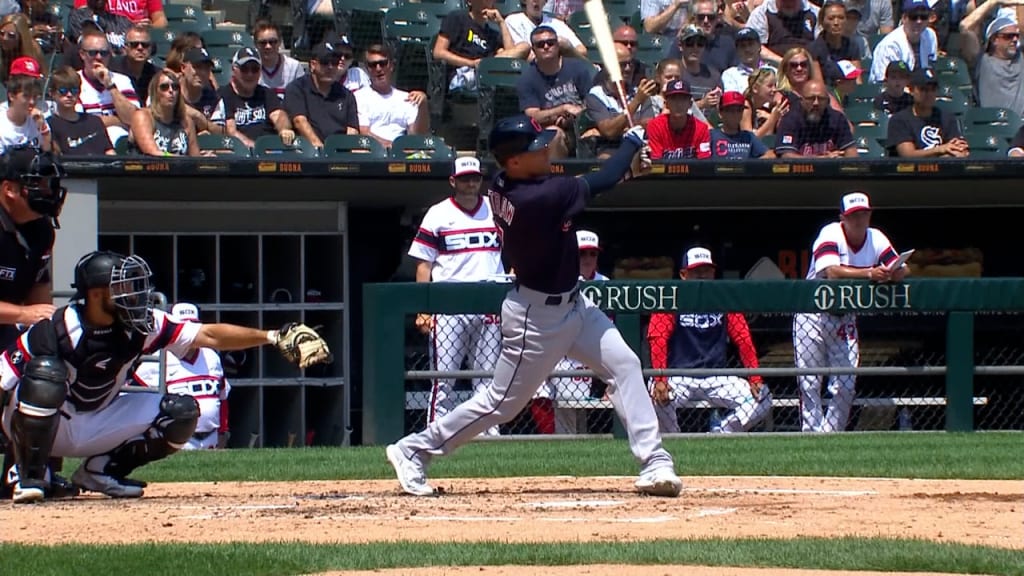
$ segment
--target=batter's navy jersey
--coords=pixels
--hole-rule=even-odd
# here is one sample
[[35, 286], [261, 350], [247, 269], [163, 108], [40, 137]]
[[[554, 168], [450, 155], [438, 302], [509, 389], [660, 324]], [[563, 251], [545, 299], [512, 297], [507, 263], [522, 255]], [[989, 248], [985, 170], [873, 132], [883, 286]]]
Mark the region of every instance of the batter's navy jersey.
[[572, 227], [572, 218], [583, 211], [589, 195], [589, 185], [581, 178], [560, 176], [526, 180], [509, 180], [502, 171], [497, 175], [488, 192], [495, 222], [502, 234], [503, 251], [507, 263], [514, 269], [517, 282], [528, 288], [550, 294], [567, 292], [577, 285], [579, 274], [579, 251], [576, 234]]

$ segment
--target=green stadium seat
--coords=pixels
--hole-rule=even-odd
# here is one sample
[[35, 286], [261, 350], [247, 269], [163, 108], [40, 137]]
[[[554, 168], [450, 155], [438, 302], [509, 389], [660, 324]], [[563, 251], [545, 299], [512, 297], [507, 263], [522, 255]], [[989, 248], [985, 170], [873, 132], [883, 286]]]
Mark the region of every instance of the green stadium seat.
[[869, 136], [857, 134], [856, 137], [856, 144], [859, 157], [884, 158], [887, 156], [887, 152], [878, 139]]
[[583, 137], [583, 134], [597, 127], [597, 124], [591, 119], [589, 114], [583, 113], [576, 118], [575, 126], [576, 146], [576, 158], [581, 159], [592, 159], [596, 157], [597, 153], [597, 137]]
[[445, 14], [452, 11], [462, 10], [466, 9], [465, 3], [461, 0], [397, 0], [397, 7], [405, 7], [409, 6], [416, 7], [433, 6], [433, 10], [437, 11], [441, 11]]
[[998, 134], [1010, 138], [1014, 136], [1021, 126], [1020, 113], [1001, 108], [969, 108], [963, 117], [963, 123], [965, 134], [977, 133], [984, 134]]
[[373, 44], [384, 44], [384, 16], [387, 11], [396, 7], [396, 0], [335, 0], [336, 9], [348, 13], [350, 25], [350, 38], [358, 57], [369, 46]]
[[873, 34], [868, 36], [868, 42], [870, 47], [873, 52], [877, 45], [885, 36], [885, 34]]
[[637, 47], [636, 58], [642, 62], [649, 65], [656, 65], [658, 61], [665, 58], [670, 48], [670, 43], [664, 36], [656, 34], [639, 34], [637, 38]]
[[[591, 26], [589, 19], [585, 11], [580, 10], [570, 14], [567, 22], [572, 29], [578, 34], [580, 30], [589, 30]], [[616, 26], [616, 18], [609, 13], [609, 25], [613, 30]]]
[[287, 159], [306, 159], [317, 158], [319, 155], [318, 150], [308, 141], [301, 137], [296, 137], [293, 146], [286, 146], [278, 135], [268, 135], [258, 138], [255, 142], [254, 151], [256, 158]]
[[883, 111], [877, 110], [867, 104], [850, 105], [845, 111], [848, 119], [854, 124], [854, 136], [862, 136], [880, 141], [884, 141], [887, 137], [889, 118]]
[[339, 135], [331, 135], [324, 141], [323, 156], [330, 159], [359, 160], [387, 158], [387, 151], [381, 143], [372, 137], [363, 135]]
[[1008, 148], [1007, 140], [1003, 135], [995, 133], [983, 133], [979, 131], [965, 135], [970, 151], [969, 157], [972, 159], [1003, 159], [1007, 158]]
[[574, 31], [581, 42], [588, 50], [588, 58], [600, 60], [596, 40], [592, 30], [589, 27], [584, 29], [578, 29]]
[[857, 86], [849, 96], [850, 104], [873, 104], [874, 99], [883, 91], [884, 86], [880, 84], [875, 84], [866, 82]]
[[962, 90], [969, 91], [973, 89], [973, 84], [967, 64], [963, 59], [956, 57], [941, 57], [936, 60], [934, 64], [934, 69], [936, 74], [939, 78], [941, 84], [948, 84], [956, 87]]
[[117, 156], [131, 156], [138, 155], [138, 153], [134, 151], [130, 143], [129, 136], [121, 136], [114, 145], [114, 149]]
[[388, 155], [394, 159], [419, 159], [450, 160], [454, 159], [454, 152], [451, 147], [446, 144], [443, 139], [437, 136], [423, 135], [403, 135], [393, 141]]
[[201, 8], [190, 4], [173, 4], [169, 3], [164, 5], [164, 12], [169, 22], [194, 22], [202, 19], [207, 18]]
[[213, 29], [210, 19], [204, 16], [202, 19], [191, 21], [169, 21], [166, 30], [172, 31], [176, 34], [184, 32], [195, 32], [204, 36]]
[[477, 71], [480, 89], [478, 98], [480, 143], [478, 141], [478, 149], [489, 133], [496, 119], [520, 113], [518, 97], [516, 89], [521, 74], [529, 66], [525, 60], [510, 58], [493, 57], [482, 59], [478, 65]]
[[208, 49], [216, 47], [230, 47], [236, 49], [244, 47], [255, 47], [253, 39], [251, 34], [242, 30], [230, 29], [217, 29], [202, 33], [203, 40], [205, 45]]
[[235, 137], [210, 134], [202, 134], [198, 136], [198, 144], [202, 152], [212, 152], [219, 156], [230, 156], [246, 158], [251, 157], [251, 149], [240, 140]]
[[440, 29], [440, 18], [424, 6], [399, 7], [389, 10], [385, 16], [385, 35], [392, 48], [392, 52], [398, 65], [395, 72], [394, 83], [403, 90], [429, 90], [430, 76], [430, 58], [429, 53], [432, 49], [433, 43]]

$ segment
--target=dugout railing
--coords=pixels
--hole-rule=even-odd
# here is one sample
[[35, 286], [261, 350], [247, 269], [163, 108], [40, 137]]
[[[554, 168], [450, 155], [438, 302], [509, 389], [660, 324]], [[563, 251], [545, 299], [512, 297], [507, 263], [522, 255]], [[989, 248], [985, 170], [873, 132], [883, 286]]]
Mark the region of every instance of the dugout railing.
[[[706, 377], [760, 374], [772, 392], [772, 408], [755, 430], [800, 430], [798, 375], [857, 375], [857, 395], [850, 429], [937, 429], [960, 432], [981, 429], [1019, 429], [1024, 421], [1024, 390], [1019, 380], [1024, 371], [1024, 279], [923, 279], [894, 284], [823, 281], [619, 281], [585, 284], [582, 291], [608, 313], [643, 362], [645, 376], [689, 376]], [[364, 285], [364, 351], [363, 440], [369, 444], [384, 444], [424, 425], [423, 408], [433, 379], [446, 375], [462, 382], [489, 374], [469, 366], [443, 373], [433, 369], [414, 321], [417, 314], [497, 314], [508, 284], [395, 283]], [[651, 313], [696, 314], [743, 313], [750, 326], [761, 367], [755, 370], [744, 368], [733, 355], [728, 368], [652, 370], [648, 330]], [[793, 317], [797, 313], [856, 314], [861, 339], [859, 367], [836, 367], [825, 362], [813, 367], [795, 367]], [[680, 414], [681, 431], [704, 431], [722, 413], [710, 403], [699, 399], [687, 402]], [[558, 398], [560, 408], [601, 411], [611, 420], [608, 401], [595, 394], [573, 399]], [[589, 370], [556, 371], [553, 376], [590, 376]], [[456, 385], [455, 398], [462, 401], [473, 392]], [[622, 432], [613, 422], [605, 422], [597, 431]], [[502, 434], [532, 431], [532, 427], [502, 429]], [[830, 400], [827, 385], [822, 386], [826, 404]], [[881, 418], [883, 425], [872, 428], [870, 422]], [[531, 420], [526, 413], [516, 423]]]

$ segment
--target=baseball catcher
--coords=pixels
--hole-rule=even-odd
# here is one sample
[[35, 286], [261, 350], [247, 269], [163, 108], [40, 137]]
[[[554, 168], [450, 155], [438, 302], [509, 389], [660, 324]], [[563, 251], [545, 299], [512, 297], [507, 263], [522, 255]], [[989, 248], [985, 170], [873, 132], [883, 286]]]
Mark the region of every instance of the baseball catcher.
[[18, 479], [12, 495], [16, 504], [43, 500], [49, 483], [45, 465], [51, 456], [84, 458], [70, 480], [82, 489], [118, 498], [142, 497], [145, 483], [127, 478], [136, 468], [175, 453], [193, 436], [201, 410], [193, 397], [179, 394], [120, 393], [133, 364], [139, 357], [165, 349], [180, 359], [196, 349], [237, 350], [268, 344], [275, 346], [285, 358], [301, 367], [333, 361], [327, 345], [315, 331], [305, 325], [290, 323], [277, 330], [262, 330], [227, 324], [206, 324], [182, 321], [152, 308], [152, 272], [141, 257], [102, 251], [88, 254], [76, 264], [73, 287], [77, 290], [71, 304], [57, 309], [51, 318], [36, 323], [0, 356], [0, 388], [10, 392], [2, 417], [3, 428], [13, 442]]

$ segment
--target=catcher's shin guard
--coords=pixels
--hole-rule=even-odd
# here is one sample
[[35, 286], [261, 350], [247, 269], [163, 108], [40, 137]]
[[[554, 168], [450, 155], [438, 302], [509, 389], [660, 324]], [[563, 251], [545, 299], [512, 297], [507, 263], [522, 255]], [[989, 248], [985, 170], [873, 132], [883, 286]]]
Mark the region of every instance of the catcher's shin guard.
[[17, 465], [19, 481], [22, 486], [35, 486], [48, 489], [49, 484], [46, 478], [47, 465], [60, 422], [59, 408], [63, 405], [67, 391], [67, 368], [60, 358], [43, 356], [34, 358], [26, 364], [24, 374], [16, 389], [17, 405], [11, 416], [11, 430], [15, 461]]
[[[102, 457], [97, 457], [96, 462], [90, 462], [89, 470], [107, 475], [123, 481], [136, 469], [146, 464], [166, 457], [178, 451], [193, 435], [201, 413], [197, 401], [192, 396], [177, 394], [168, 394], [161, 400], [160, 413], [154, 422], [153, 427], [142, 436], [129, 440], [106, 455], [107, 461], [102, 463]], [[95, 469], [94, 464], [103, 464], [101, 469]]]

